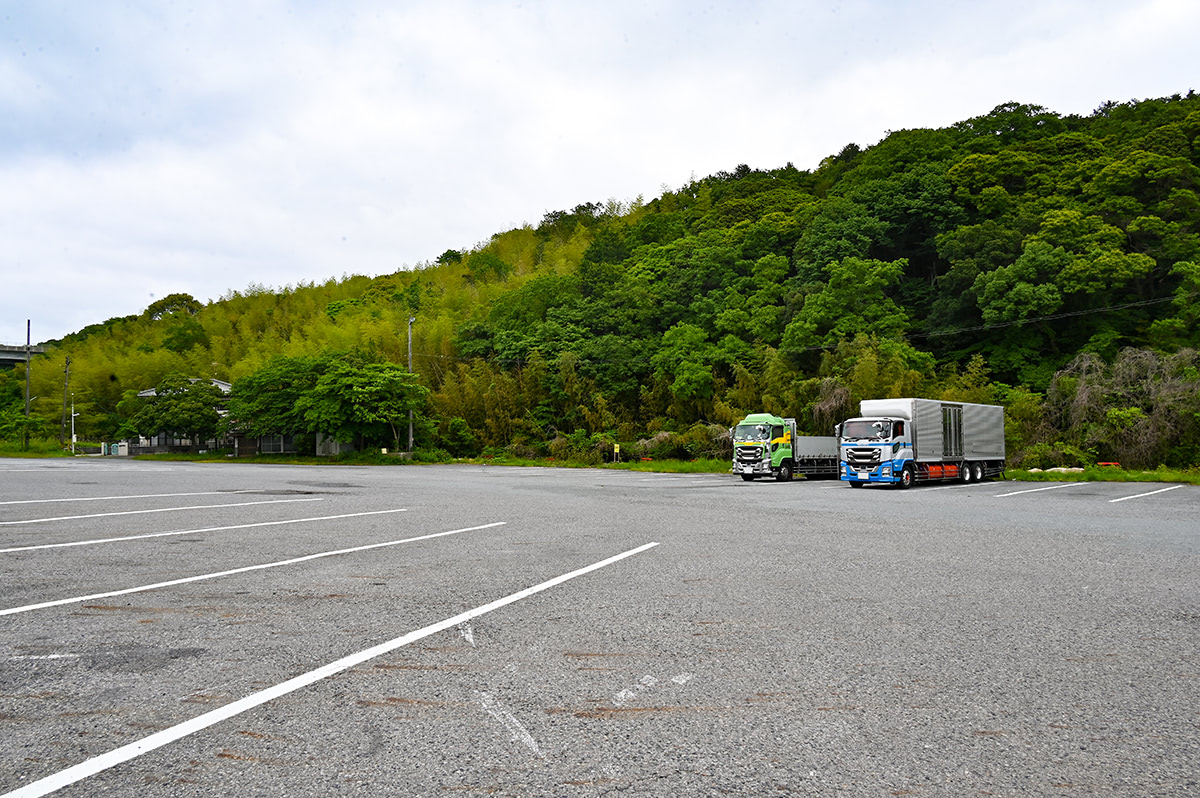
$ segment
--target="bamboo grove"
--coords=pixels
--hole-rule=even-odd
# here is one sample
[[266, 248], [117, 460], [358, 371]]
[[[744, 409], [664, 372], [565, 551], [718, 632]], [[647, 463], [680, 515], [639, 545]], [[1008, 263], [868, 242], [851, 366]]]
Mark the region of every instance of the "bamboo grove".
[[[644, 201], [585, 203], [414, 268], [375, 278], [353, 276], [275, 289], [253, 285], [206, 304], [182, 294], [165, 297], [136, 316], [109, 319], [53, 342], [33, 361], [34, 418], [23, 420], [23, 369], [0, 375], [0, 434], [58, 436], [66, 357], [81, 438], [112, 441], [155, 423], [137, 392], [173, 379], [214, 377], [234, 383], [224, 423], [263, 433], [330, 431], [366, 445], [396, 445], [396, 420], [415, 410], [418, 448], [432, 458], [504, 452], [593, 459], [617, 441], [658, 455], [699, 456], [744, 412], [767, 411], [797, 417], [805, 431], [823, 434], [863, 398], [909, 395], [1005, 404], [1011, 459], [1039, 466], [1113, 460], [1137, 467], [1200, 465], [1200, 324], [1200, 95], [1189, 95], [1104, 105], [1088, 116], [1063, 116], [1041, 107], [1011, 103], [947, 128], [895, 131], [873, 147], [848, 146], [813, 169], [736, 167]], [[336, 402], [352, 392], [366, 397], [351, 418]], [[410, 316], [415, 377], [406, 372]]]

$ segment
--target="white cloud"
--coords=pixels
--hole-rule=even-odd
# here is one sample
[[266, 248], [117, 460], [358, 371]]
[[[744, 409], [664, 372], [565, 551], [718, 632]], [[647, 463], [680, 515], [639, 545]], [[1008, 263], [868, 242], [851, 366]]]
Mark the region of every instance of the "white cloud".
[[893, 128], [946, 126], [1011, 100], [1045, 105], [1058, 113], [1087, 113], [1104, 101], [1185, 92], [1193, 58], [1188, 33], [1200, 28], [1200, 7], [1185, 0], [1069, 2], [761, 2], [700, 5], [688, 2], [500, 4], [465, 0], [443, 3], [211, 2], [187, 7], [143, 1], [116, 6], [45, 1], [10, 13], [0, 37], [0, 240], [5, 241], [0, 342], [21, 342], [27, 317], [42, 340], [112, 317], [140, 312], [155, 297], [182, 291], [207, 300], [253, 283], [277, 286], [353, 273], [384, 274], [583, 202], [645, 195], [739, 164], [809, 168], [849, 143], [872, 145]]

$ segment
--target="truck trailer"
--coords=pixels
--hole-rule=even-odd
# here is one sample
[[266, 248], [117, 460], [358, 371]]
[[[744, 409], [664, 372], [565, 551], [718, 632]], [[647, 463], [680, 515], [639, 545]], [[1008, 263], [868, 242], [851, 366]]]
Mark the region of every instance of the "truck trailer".
[[848, 419], [838, 426], [840, 479], [855, 488], [870, 483], [885, 483], [908, 489], [914, 482], [957, 480], [969, 483], [1002, 475], [1005, 469], [1004, 409], [1000, 406], [913, 398], [864, 400], [860, 403], [860, 417]]
[[746, 481], [751, 481], [759, 477], [773, 477], [778, 481], [790, 481], [797, 472], [811, 478], [821, 477], [836, 478], [839, 474], [838, 451], [838, 438], [797, 435], [795, 418], [785, 418], [765, 413], [747, 415], [731, 432], [734, 449], [732, 471]]

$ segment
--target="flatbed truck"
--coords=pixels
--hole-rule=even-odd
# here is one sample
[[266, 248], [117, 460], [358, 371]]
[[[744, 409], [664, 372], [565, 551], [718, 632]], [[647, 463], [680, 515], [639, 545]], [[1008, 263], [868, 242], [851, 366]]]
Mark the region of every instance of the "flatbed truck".
[[835, 478], [839, 475], [838, 442], [836, 437], [797, 435], [795, 418], [786, 418], [767, 413], [749, 414], [731, 430], [734, 448], [732, 471], [746, 481], [770, 477], [782, 482], [791, 481], [795, 474], [802, 474], [809, 478]]

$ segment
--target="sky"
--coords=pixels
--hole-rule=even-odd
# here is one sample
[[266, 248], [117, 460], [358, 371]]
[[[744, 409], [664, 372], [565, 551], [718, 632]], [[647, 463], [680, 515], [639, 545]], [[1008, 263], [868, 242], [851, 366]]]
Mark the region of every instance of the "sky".
[[509, 2], [474, 0], [206, 0], [200, 4], [148, 0], [0, 0], [0, 344], [20, 344], [50, 340], [110, 318], [140, 313], [155, 300], [179, 292], [209, 303], [233, 291], [386, 274], [432, 262], [447, 249], [469, 250], [501, 233], [586, 202], [649, 200], [703, 176], [738, 167], [812, 169], [850, 143], [868, 147], [895, 130], [946, 127], [1012, 101], [1043, 106], [1058, 114], [1089, 114], [1104, 103], [1200, 91], [1195, 44], [1200, 5], [1193, 0], [890, 0], [705, 2], [697, 0]]

